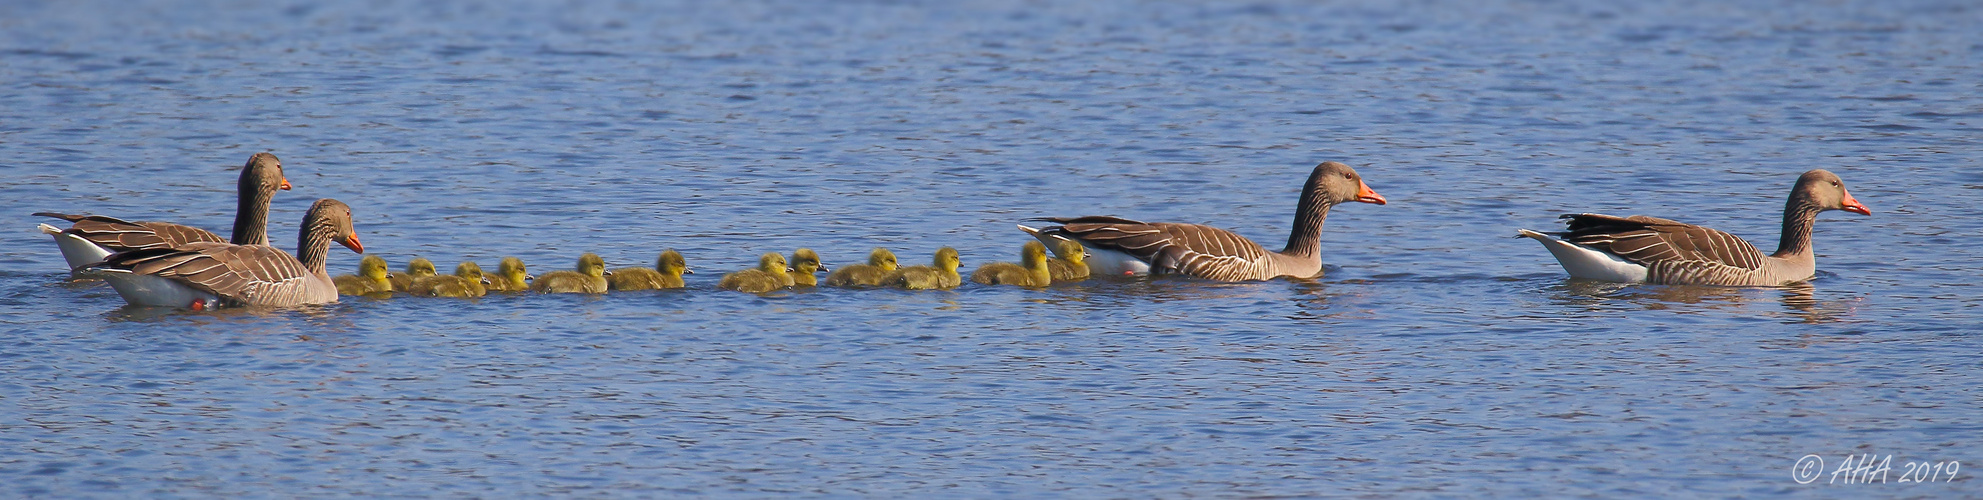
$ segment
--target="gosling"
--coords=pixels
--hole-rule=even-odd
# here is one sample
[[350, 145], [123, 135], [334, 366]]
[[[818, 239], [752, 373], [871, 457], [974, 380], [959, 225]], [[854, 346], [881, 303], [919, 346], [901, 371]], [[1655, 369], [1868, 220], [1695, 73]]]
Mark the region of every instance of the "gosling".
[[915, 266], [903, 267], [889, 274], [883, 281], [884, 285], [914, 290], [931, 289], [950, 289], [961, 285], [961, 277], [958, 272], [961, 262], [957, 251], [950, 247], [943, 247], [936, 252], [931, 266]]
[[394, 290], [391, 280], [392, 275], [388, 273], [388, 264], [384, 259], [375, 255], [366, 255], [360, 262], [358, 275], [342, 275], [333, 279], [339, 294], [346, 295], [389, 296]]
[[395, 291], [407, 291], [413, 282], [421, 278], [430, 277], [437, 275], [437, 271], [433, 262], [425, 258], [415, 258], [407, 264], [404, 272], [389, 276]]
[[527, 274], [526, 265], [517, 257], [505, 257], [500, 262], [496, 273], [492, 275], [484, 275], [490, 280], [486, 288], [488, 292], [521, 292], [529, 290], [528, 280], [535, 280], [534, 276]]
[[764, 293], [792, 286], [786, 261], [780, 254], [773, 252], [763, 254], [756, 268], [742, 270], [725, 275], [718, 284], [719, 288], [750, 293]]
[[818, 283], [816, 272], [831, 271], [823, 265], [819, 256], [816, 252], [808, 248], [800, 248], [795, 251], [790, 262], [793, 271], [789, 274], [793, 282], [793, 286], [817, 287]]
[[534, 280], [530, 287], [531, 291], [541, 293], [573, 293], [602, 294], [607, 293], [609, 288], [603, 259], [592, 253], [585, 253], [577, 261], [576, 271], [554, 271]]
[[433, 276], [415, 280], [407, 292], [416, 296], [470, 298], [485, 296], [488, 281], [478, 265], [471, 261], [458, 264], [454, 274]]
[[1047, 261], [1050, 274], [1053, 282], [1073, 282], [1084, 281], [1090, 277], [1090, 269], [1085, 262], [1086, 248], [1078, 242], [1070, 239], [1060, 239], [1052, 249], [1057, 256]]
[[825, 284], [829, 286], [843, 287], [860, 286], [876, 286], [881, 284], [883, 278], [898, 267], [896, 256], [884, 248], [876, 248], [869, 254], [868, 263], [864, 265], [848, 265], [829, 274]]
[[616, 291], [627, 291], [684, 288], [683, 274], [694, 274], [686, 266], [684, 257], [676, 250], [666, 249], [658, 257], [654, 268], [626, 268], [613, 270], [609, 275], [609, 289]]
[[990, 285], [1006, 284], [1027, 287], [1045, 287], [1052, 283], [1051, 273], [1048, 269], [1045, 246], [1038, 241], [1027, 242], [1022, 249], [1022, 264], [1002, 262], [988, 264], [981, 266], [973, 273], [971, 280], [976, 283]]

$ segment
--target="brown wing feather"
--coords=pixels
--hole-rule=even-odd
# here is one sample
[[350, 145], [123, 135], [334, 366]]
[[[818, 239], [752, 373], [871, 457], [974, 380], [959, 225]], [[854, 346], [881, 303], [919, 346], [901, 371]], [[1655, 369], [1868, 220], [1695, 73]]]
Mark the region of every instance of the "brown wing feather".
[[291, 255], [273, 247], [260, 245], [234, 245], [223, 243], [193, 243], [169, 249], [151, 249], [118, 253], [106, 258], [102, 267], [125, 269], [137, 274], [152, 275], [176, 280], [193, 288], [211, 293], [233, 304], [254, 304], [301, 293], [301, 282], [311, 276], [310, 272]]
[[1091, 216], [1075, 218], [1053, 218], [1041, 219], [1062, 224], [1058, 227], [1044, 228], [1043, 232], [1069, 237], [1098, 248], [1121, 251], [1151, 264], [1153, 274], [1178, 273], [1201, 278], [1226, 281], [1253, 279], [1265, 262], [1268, 251], [1245, 237], [1214, 227], [1191, 224], [1165, 223], [1148, 223], [1108, 216]]
[[1750, 243], [1729, 233], [1667, 219], [1645, 216], [1618, 217], [1598, 214], [1569, 214], [1562, 217], [1568, 220], [1569, 230], [1563, 234], [1563, 239], [1577, 244], [1609, 251], [1623, 258], [1644, 265], [1667, 264], [1684, 262], [1709, 264], [1745, 270], [1762, 269], [1765, 254]]
[[160, 222], [135, 222], [104, 216], [67, 214], [43, 212], [33, 215], [59, 218], [73, 223], [71, 227], [63, 232], [78, 236], [114, 252], [147, 249], [171, 248], [186, 244], [203, 242], [222, 243], [227, 242], [213, 233], [202, 229], [177, 224]]

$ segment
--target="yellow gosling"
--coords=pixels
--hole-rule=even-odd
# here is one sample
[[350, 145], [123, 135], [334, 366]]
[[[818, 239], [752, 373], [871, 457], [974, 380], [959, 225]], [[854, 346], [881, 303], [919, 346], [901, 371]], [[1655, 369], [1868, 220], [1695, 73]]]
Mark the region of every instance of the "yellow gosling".
[[683, 274], [694, 274], [686, 266], [684, 257], [678, 252], [668, 248], [659, 255], [654, 268], [626, 268], [613, 270], [608, 276], [609, 288], [614, 291], [625, 291], [684, 288]]
[[478, 265], [473, 262], [462, 262], [456, 269], [454, 275], [442, 275], [423, 278], [414, 281], [407, 293], [417, 296], [471, 298], [486, 295], [486, 285], [489, 281]]
[[845, 287], [856, 286], [876, 286], [881, 284], [883, 278], [898, 268], [896, 256], [884, 248], [876, 248], [869, 254], [868, 263], [864, 265], [848, 265], [830, 273], [826, 281], [827, 286]]
[[790, 263], [793, 270], [789, 275], [792, 279], [794, 286], [816, 287], [818, 283], [816, 273], [829, 270], [822, 263], [818, 253], [808, 248], [800, 248], [795, 251]]
[[411, 286], [413, 282], [421, 278], [430, 277], [437, 275], [437, 271], [433, 262], [425, 258], [416, 258], [408, 262], [404, 272], [388, 276], [395, 291], [407, 291]]
[[340, 295], [390, 296], [393, 290], [387, 263], [383, 258], [373, 255], [368, 255], [361, 259], [358, 275], [341, 275], [333, 279]]
[[1084, 281], [1090, 277], [1090, 270], [1085, 261], [1086, 253], [1086, 248], [1077, 241], [1066, 239], [1060, 239], [1052, 249], [1057, 256], [1047, 261], [1050, 274], [1053, 282], [1073, 282]]
[[958, 272], [961, 262], [957, 251], [950, 247], [943, 247], [936, 252], [931, 266], [915, 266], [903, 267], [889, 274], [883, 281], [885, 285], [913, 290], [928, 289], [950, 289], [961, 285], [961, 277]]
[[554, 271], [536, 279], [531, 285], [530, 290], [541, 293], [576, 293], [599, 294], [607, 293], [609, 288], [603, 259], [592, 253], [585, 253], [579, 258], [575, 271]]
[[1052, 283], [1051, 273], [1048, 269], [1045, 246], [1039, 242], [1033, 241], [1026, 244], [1022, 249], [1022, 264], [1017, 264], [1002, 262], [988, 264], [981, 266], [973, 273], [971, 280], [976, 283], [990, 285], [1007, 284], [1028, 287], [1045, 287]]
[[517, 257], [505, 257], [500, 261], [497, 271], [493, 274], [485, 275], [489, 281], [485, 289], [490, 292], [521, 292], [529, 290], [528, 280], [532, 280], [536, 278], [528, 274], [525, 264]]
[[761, 255], [757, 268], [738, 271], [725, 275], [719, 283], [719, 288], [750, 293], [764, 293], [792, 286], [785, 258], [779, 254], [774, 252]]

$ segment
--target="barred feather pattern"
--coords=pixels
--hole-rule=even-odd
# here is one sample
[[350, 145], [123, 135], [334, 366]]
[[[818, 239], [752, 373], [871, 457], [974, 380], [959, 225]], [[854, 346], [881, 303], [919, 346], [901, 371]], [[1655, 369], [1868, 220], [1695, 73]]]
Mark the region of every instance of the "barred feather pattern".
[[72, 223], [71, 227], [62, 232], [75, 235], [113, 252], [174, 247], [192, 243], [224, 243], [228, 241], [207, 230], [184, 225], [161, 222], [134, 222], [106, 216], [65, 214], [49, 212], [40, 212], [32, 215], [58, 218]]
[[1206, 279], [1226, 281], [1265, 280], [1281, 276], [1311, 277], [1319, 271], [1319, 263], [1311, 270], [1294, 269], [1284, 261], [1289, 257], [1268, 250], [1247, 238], [1225, 230], [1203, 225], [1171, 223], [1150, 223], [1114, 217], [1090, 216], [1091, 217], [1041, 219], [1062, 225], [1041, 229], [1044, 234], [1067, 237], [1098, 248], [1121, 251], [1149, 263], [1153, 274], [1180, 274]]
[[1749, 242], [1726, 232], [1666, 219], [1646, 216], [1620, 217], [1587, 213], [1563, 215], [1569, 230], [1560, 236], [1571, 243], [1608, 252], [1647, 268], [1646, 282], [1660, 284], [1691, 284], [1737, 286], [1772, 285], [1804, 279], [1810, 275], [1790, 276], [1801, 273], [1780, 271], [1767, 264], [1769, 257]]
[[201, 242], [172, 247], [137, 250], [114, 254], [95, 267], [127, 270], [134, 273], [171, 279], [194, 289], [213, 294], [229, 305], [290, 306], [334, 302], [339, 298], [335, 285], [327, 274], [325, 264], [329, 246], [337, 231], [336, 223], [324, 218], [309, 221], [300, 233], [299, 250], [304, 256], [300, 259], [272, 246]]

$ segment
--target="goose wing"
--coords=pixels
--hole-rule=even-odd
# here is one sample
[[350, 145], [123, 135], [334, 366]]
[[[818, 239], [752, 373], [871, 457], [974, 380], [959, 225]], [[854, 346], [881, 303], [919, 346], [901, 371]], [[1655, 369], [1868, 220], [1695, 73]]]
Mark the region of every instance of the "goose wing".
[[1696, 270], [1724, 269], [1752, 271], [1763, 268], [1766, 255], [1749, 242], [1726, 232], [1666, 219], [1640, 215], [1624, 217], [1585, 213], [1581, 214], [1565, 214], [1561, 218], [1567, 220], [1568, 230], [1559, 235], [1565, 240], [1576, 244], [1607, 251], [1627, 260], [1643, 265]]

